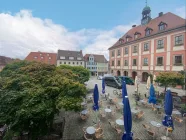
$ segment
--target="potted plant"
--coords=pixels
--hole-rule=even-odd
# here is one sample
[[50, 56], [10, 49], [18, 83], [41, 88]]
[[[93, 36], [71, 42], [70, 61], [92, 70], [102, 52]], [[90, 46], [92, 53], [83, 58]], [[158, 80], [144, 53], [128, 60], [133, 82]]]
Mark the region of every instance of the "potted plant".
[[185, 112], [186, 114], [186, 104], [181, 104], [180, 106], [181, 108], [181, 110], [182, 116]]

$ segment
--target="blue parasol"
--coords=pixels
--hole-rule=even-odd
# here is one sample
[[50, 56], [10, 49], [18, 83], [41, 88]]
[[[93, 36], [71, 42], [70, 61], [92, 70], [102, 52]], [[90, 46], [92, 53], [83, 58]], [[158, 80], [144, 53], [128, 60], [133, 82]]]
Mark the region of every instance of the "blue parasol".
[[99, 110], [98, 99], [99, 101], [99, 93], [97, 84], [95, 84], [93, 96], [94, 100], [93, 110], [96, 110], [94, 111]]
[[168, 89], [166, 93], [165, 100], [165, 107], [164, 105], [165, 114], [166, 114], [163, 121], [162, 122], [163, 125], [168, 127], [172, 127], [174, 130], [174, 127], [172, 118], [171, 114], [172, 115], [173, 106], [172, 95], [170, 90]]
[[125, 96], [124, 103], [124, 109], [123, 113], [124, 111], [123, 117], [124, 115], [124, 125], [125, 131], [122, 137], [122, 140], [132, 140], [133, 138], [132, 139], [133, 133], [131, 132], [132, 126], [132, 118], [130, 106], [128, 96]]

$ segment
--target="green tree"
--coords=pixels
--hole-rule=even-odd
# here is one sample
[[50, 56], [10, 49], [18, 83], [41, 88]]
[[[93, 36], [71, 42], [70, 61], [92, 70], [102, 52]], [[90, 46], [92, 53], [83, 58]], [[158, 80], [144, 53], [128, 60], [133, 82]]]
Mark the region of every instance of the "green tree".
[[182, 74], [175, 72], [160, 72], [156, 78], [156, 82], [161, 83], [164, 87], [165, 85], [165, 92], [167, 87], [167, 86], [171, 86], [175, 87], [177, 85], [183, 85], [183, 80], [184, 78]]
[[88, 81], [90, 77], [90, 73], [89, 70], [88, 70], [81, 66], [74, 66], [64, 65], [60, 65], [59, 68], [62, 69], [66, 69], [70, 70], [75, 74], [78, 76], [78, 81], [83, 84], [84, 82]]
[[86, 92], [86, 88], [83, 84], [79, 83], [77, 75], [73, 74], [73, 72], [67, 69], [61, 69], [57, 68], [53, 65], [49, 65], [41, 63], [35, 62], [20, 61], [7, 65], [0, 73], [0, 123], [7, 124], [10, 128], [9, 132], [8, 130], [7, 136], [16, 134], [19, 135], [24, 131], [29, 132], [31, 139], [36, 139], [36, 137], [40, 135], [44, 135], [50, 132], [50, 129], [53, 123], [54, 115], [59, 113], [60, 109], [79, 111], [81, 108], [82, 97], [84, 97]]
[[186, 91], [186, 71], [183, 71], [183, 70], [178, 73], [182, 74], [185, 79], [184, 78], [184, 83], [182, 87], [183, 90], [185, 88]]

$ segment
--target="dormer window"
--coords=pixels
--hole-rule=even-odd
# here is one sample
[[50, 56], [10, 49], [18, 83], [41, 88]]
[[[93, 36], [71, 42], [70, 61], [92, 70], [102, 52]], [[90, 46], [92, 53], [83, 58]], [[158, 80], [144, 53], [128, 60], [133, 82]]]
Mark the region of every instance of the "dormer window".
[[159, 22], [161, 23], [157, 26], [159, 26], [159, 31], [165, 30], [165, 29], [167, 25], [167, 24], [163, 22]]
[[135, 32], [134, 37], [134, 39], [140, 38], [138, 37], [142, 34], [138, 32]]
[[120, 45], [121, 44], [125, 41], [121, 38], [119, 40]]
[[147, 36], [151, 34], [152, 30], [152, 29], [147, 27], [145, 30], [145, 36]]
[[128, 42], [130, 38], [133, 38], [131, 36], [127, 35], [126, 38], [126, 42]]

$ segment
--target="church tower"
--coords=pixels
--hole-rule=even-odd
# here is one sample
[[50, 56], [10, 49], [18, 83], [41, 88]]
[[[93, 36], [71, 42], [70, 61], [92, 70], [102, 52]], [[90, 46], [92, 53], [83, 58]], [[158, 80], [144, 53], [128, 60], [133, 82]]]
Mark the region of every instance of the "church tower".
[[143, 9], [142, 14], [141, 25], [145, 25], [149, 23], [152, 18], [151, 17], [151, 10], [149, 6], [147, 6], [147, 0], [146, 1], [146, 5]]

